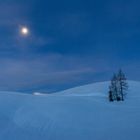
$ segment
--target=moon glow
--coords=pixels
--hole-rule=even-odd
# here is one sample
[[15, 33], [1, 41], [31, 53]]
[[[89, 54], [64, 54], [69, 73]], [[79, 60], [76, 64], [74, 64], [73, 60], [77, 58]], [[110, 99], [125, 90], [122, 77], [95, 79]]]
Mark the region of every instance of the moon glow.
[[29, 33], [29, 29], [26, 27], [22, 27], [20, 32], [21, 32], [22, 35], [28, 35]]

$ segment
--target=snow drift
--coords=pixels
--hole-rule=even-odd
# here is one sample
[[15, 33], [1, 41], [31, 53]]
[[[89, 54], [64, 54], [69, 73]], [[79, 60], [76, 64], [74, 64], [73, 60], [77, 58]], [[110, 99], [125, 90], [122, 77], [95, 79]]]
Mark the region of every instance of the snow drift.
[[123, 102], [117, 102], [109, 103], [107, 97], [108, 87], [109, 83], [105, 82], [87, 85], [67, 90], [50, 95], [43, 96], [41, 95], [35, 96], [35, 95], [1, 92], [0, 95], [0, 140], [104, 140], [140, 140], [140, 134], [139, 132], [140, 128], [140, 83], [138, 82], [129, 81], [129, 89], [127, 99]]

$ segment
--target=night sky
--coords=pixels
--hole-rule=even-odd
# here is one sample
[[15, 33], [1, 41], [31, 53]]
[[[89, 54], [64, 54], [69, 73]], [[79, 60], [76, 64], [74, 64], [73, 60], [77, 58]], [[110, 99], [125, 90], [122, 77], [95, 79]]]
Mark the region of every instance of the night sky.
[[[1, 0], [0, 3], [0, 90], [32, 92], [37, 91], [48, 92], [52, 92], [65, 89], [76, 86], [96, 82], [109, 80], [114, 72], [118, 71], [121, 67], [126, 74], [128, 79], [133, 80], [140, 80], [140, 0], [61, 0]], [[28, 34], [24, 35], [20, 30], [25, 26], [28, 30]]]

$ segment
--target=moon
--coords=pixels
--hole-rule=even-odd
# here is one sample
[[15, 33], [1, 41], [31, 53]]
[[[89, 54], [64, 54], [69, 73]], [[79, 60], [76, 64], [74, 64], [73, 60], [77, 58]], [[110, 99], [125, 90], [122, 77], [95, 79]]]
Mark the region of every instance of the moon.
[[29, 29], [26, 27], [22, 27], [20, 31], [22, 35], [28, 35], [29, 33]]

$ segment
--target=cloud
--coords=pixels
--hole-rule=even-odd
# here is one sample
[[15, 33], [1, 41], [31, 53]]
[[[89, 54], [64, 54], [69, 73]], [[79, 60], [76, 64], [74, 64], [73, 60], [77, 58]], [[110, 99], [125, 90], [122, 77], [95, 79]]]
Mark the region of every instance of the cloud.
[[[50, 87], [52, 87], [51, 91], [54, 91], [62, 88], [64, 89], [69, 85], [74, 85], [78, 83], [86, 81], [90, 82], [89, 77], [89, 76], [98, 74], [103, 72], [101, 71], [105, 71], [105, 67], [101, 69], [101, 66], [97, 67], [91, 66], [85, 61], [89, 61], [88, 58], [82, 58], [75, 56], [66, 56], [59, 54], [49, 54], [46, 56], [44, 56], [37, 58], [34, 57], [25, 59], [26, 58], [13, 59], [15, 58], [9, 59], [4, 58], [0, 60], [1, 65], [0, 68], [0, 80], [1, 78], [0, 85], [0, 90], [21, 91], [33, 91], [40, 90], [38, 91], [44, 90], [45, 87], [45, 91], [50, 91]], [[97, 65], [98, 61], [94, 61], [94, 65]]]
[[32, 28], [29, 28], [29, 29], [31, 33], [30, 32], [29, 36], [24, 37], [18, 33], [13, 39], [13, 44], [15, 44], [14, 46], [18, 48], [20, 47], [28, 50], [29, 49], [37, 47], [40, 47], [54, 44], [55, 42], [56, 41], [52, 38], [48, 36], [44, 37], [45, 36], [39, 36], [39, 35], [32, 32]]

